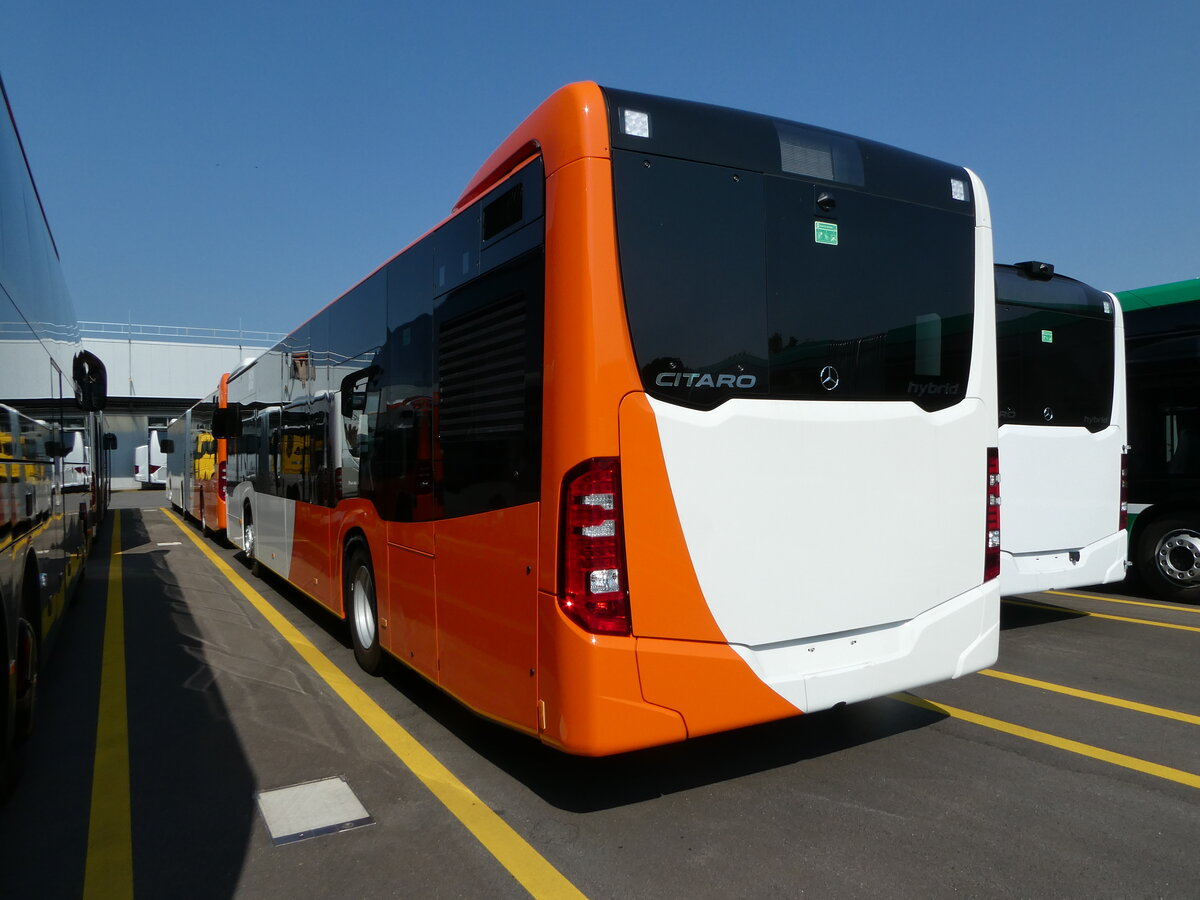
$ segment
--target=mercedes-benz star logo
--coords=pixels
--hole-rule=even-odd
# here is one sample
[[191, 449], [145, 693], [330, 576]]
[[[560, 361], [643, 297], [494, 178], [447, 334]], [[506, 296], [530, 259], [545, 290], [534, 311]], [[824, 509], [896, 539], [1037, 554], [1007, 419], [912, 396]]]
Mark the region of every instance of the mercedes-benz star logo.
[[837, 388], [840, 383], [840, 379], [838, 371], [832, 366], [827, 365], [821, 371], [819, 377], [819, 381], [822, 387], [827, 391], [831, 391]]
[[1054, 412], [1052, 408], [1046, 407], [1043, 411], [1043, 416], [1046, 422], [1051, 422], [1054, 418]]

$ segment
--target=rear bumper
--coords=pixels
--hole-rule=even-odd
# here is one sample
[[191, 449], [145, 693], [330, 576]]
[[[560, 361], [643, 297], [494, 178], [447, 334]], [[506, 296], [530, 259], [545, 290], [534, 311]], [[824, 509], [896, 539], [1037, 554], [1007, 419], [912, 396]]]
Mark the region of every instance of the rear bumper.
[[[1015, 554], [1001, 551], [1001, 595], [1006, 596], [1056, 589], [1064, 589], [1124, 580], [1128, 547], [1128, 532], [1122, 531], [1074, 551], [1066, 550]], [[1071, 552], [1078, 553], [1078, 562], [1071, 562]]]
[[[811, 712], [969, 674], [996, 662], [999, 636], [999, 588], [995, 580], [944, 603], [908, 621], [849, 632], [758, 647], [730, 646], [759, 684], [796, 711]], [[726, 691], [716, 697], [687, 689], [697, 682], [680, 677], [680, 672], [713, 652], [707, 645], [694, 645], [689, 652], [689, 642], [644, 640], [639, 641], [638, 654], [643, 694], [652, 702], [678, 710], [687, 724], [689, 736], [716, 730], [708, 726], [719, 721], [728, 728], [748, 704]], [[781, 717], [783, 704], [770, 705], [757, 696], [758, 721]]]
[[968, 674], [996, 662], [999, 636], [999, 586], [995, 580], [942, 604], [906, 622], [754, 648], [712, 642], [587, 635], [562, 616], [552, 596], [540, 594], [540, 631], [539, 734], [541, 740], [567, 752], [585, 755], [608, 755], [751, 725], [877, 697]]

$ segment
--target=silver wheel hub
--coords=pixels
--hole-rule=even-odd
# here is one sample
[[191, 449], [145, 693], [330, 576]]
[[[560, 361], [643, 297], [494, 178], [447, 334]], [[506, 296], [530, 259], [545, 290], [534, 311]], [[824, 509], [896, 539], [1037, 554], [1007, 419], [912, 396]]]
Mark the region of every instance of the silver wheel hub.
[[1200, 584], [1200, 536], [1188, 530], [1177, 530], [1168, 533], [1161, 538], [1156, 546], [1155, 557], [1159, 571], [1167, 580], [1180, 585], [1189, 585]]
[[254, 528], [252, 524], [247, 524], [244, 529], [244, 545], [243, 549], [248, 558], [254, 558], [255, 546], [255, 541]]
[[351, 600], [353, 608], [354, 625], [359, 643], [363, 648], [372, 647], [375, 637], [375, 619], [370, 601], [373, 590], [371, 575], [368, 569], [364, 566], [356, 570], [351, 589]]

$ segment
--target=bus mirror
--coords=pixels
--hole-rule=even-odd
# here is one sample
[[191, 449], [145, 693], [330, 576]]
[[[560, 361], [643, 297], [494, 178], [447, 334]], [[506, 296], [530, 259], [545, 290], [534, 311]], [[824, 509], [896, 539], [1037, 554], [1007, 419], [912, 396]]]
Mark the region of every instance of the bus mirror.
[[78, 400], [83, 410], [90, 412], [102, 411], [107, 406], [107, 376], [105, 364], [96, 356], [88, 351], [81, 351], [75, 355], [73, 362], [73, 378]]
[[237, 438], [241, 436], [241, 404], [230, 404], [226, 407], [214, 410], [212, 421], [212, 435], [218, 439], [224, 439]]
[[165, 439], [160, 439], [159, 446], [160, 444], [160, 449], [163, 453], [170, 454], [175, 452], [174, 440], [167, 438]]
[[366, 398], [365, 385], [363, 390], [354, 390], [361, 383], [377, 376], [380, 370], [379, 365], [372, 365], [349, 374], [340, 381], [340, 411], [343, 418], [352, 418], [356, 412], [360, 412], [366, 409]]
[[103, 444], [104, 449], [109, 451], [116, 450], [118, 447], [117, 435], [111, 432], [104, 433]]

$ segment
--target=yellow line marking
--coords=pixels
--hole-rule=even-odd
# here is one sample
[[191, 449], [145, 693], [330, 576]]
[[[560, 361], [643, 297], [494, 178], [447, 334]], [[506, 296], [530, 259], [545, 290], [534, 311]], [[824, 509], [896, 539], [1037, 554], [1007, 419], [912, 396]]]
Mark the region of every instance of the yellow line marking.
[[107, 598], [89, 829], [83, 893], [84, 900], [105, 900], [133, 897], [133, 881], [128, 721], [126, 686], [122, 566], [119, 556], [121, 512], [117, 511], [113, 518], [112, 547], [109, 563]]
[[1200, 614], [1200, 607], [1177, 604], [1164, 604], [1130, 600], [1054, 590], [1048, 590], [1043, 593], [1061, 596], [1093, 600], [1112, 603], [1189, 613]]
[[188, 529], [173, 512], [163, 508], [164, 512], [230, 582], [263, 616], [337, 694], [534, 898], [586, 898], [581, 892], [377, 704], [219, 556]]
[[991, 669], [984, 669], [978, 674], [1063, 694], [1091, 701], [1192, 724], [1200, 725], [1200, 715], [1195, 715], [1083, 690]]
[[1200, 775], [1090, 745], [943, 704], [938, 704], [910, 695], [894, 693], [893, 698], [924, 709], [962, 720], [997, 731], [1139, 772], [1195, 788], [1200, 788]]
[[1007, 598], [1003, 598], [1003, 603], [1045, 610], [1066, 612], [1083, 617], [1087, 616], [1114, 621], [1193, 632], [1200, 632], [1200, 627], [1133, 618], [1076, 609], [1052, 604]]

